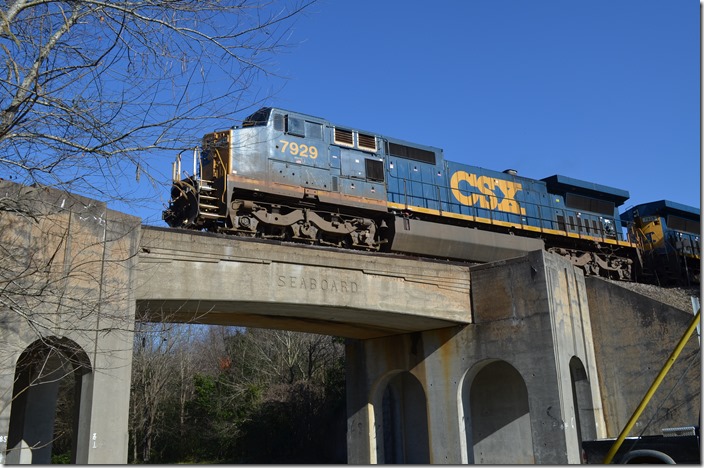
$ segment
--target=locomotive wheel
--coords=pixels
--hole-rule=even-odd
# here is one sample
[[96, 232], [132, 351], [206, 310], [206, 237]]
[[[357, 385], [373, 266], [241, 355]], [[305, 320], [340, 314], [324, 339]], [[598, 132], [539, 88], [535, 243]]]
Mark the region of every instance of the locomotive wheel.
[[379, 251], [386, 240], [379, 238], [379, 228], [376, 220], [363, 216], [328, 212], [308, 207], [299, 207], [259, 201], [236, 199], [230, 204], [229, 223], [231, 225], [230, 232], [240, 235], [253, 235], [261, 238], [287, 240], [304, 243], [371, 251]]

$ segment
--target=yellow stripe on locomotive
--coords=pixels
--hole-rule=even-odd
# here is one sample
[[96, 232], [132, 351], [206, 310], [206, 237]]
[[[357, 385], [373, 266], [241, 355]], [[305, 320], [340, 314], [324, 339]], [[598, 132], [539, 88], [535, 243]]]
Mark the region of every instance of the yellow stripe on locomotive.
[[[493, 242], [490, 235], [474, 236], [478, 230], [490, 231], [511, 254], [540, 245], [581, 265], [591, 256], [587, 273], [628, 279], [637, 245], [650, 252], [672, 247], [686, 257], [699, 258], [699, 238], [693, 235], [695, 222], [698, 233], [699, 213], [673, 205], [668, 217], [642, 211], [637, 227], [630, 227], [626, 236], [618, 209], [631, 196], [627, 191], [556, 174], [539, 180], [518, 175], [513, 169], [500, 172], [444, 159], [444, 150], [349, 127], [337, 126], [322, 118], [275, 108], [263, 108], [248, 117], [241, 126], [205, 135], [202, 151], [191, 175], [181, 180], [180, 159], [175, 167], [171, 201], [163, 216], [170, 226], [217, 231], [246, 236], [294, 240], [323, 245], [435, 255], [467, 260], [477, 248], [463, 248], [481, 236], [484, 248]], [[535, 242], [512, 242], [513, 235], [528, 238]], [[456, 248], [446, 249], [442, 242], [454, 243]]]

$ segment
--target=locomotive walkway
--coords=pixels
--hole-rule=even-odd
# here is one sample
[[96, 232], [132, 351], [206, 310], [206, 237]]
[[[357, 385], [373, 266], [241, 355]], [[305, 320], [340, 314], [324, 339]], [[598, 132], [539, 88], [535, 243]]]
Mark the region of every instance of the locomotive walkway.
[[[346, 337], [347, 455], [350, 464], [389, 463], [580, 463], [580, 440], [617, 436], [692, 316], [597, 279], [586, 278], [565, 259], [539, 250], [521, 257], [474, 266], [241, 240], [198, 233], [142, 226], [138, 218], [107, 209], [106, 204], [60, 192], [0, 182], [0, 196], [18, 205], [0, 216], [0, 248], [5, 276], [15, 274], [15, 280], [4, 287], [0, 313], [0, 425], [0, 451], [9, 463], [49, 463], [57, 396], [62, 377], [75, 381], [75, 462], [83, 464], [117, 464], [126, 462], [134, 319], [221, 324], [296, 330]], [[641, 418], [656, 418], [659, 427], [690, 425], [698, 415], [701, 391], [698, 346], [695, 337], [683, 353], [691, 356], [691, 362], [676, 365], [670, 372], [681, 376], [678, 389], [664, 388]], [[25, 308], [6, 307], [11, 300]]]

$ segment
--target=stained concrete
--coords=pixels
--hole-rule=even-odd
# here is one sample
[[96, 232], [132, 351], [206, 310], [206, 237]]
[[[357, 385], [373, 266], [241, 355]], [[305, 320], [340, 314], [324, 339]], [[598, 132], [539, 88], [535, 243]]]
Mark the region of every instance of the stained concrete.
[[[476, 267], [287, 245], [271, 245], [197, 233], [140, 227], [139, 219], [109, 210], [103, 203], [54, 191], [1, 183], [0, 194], [17, 202], [13, 212], [3, 211], [0, 224], [3, 271], [19, 279], [13, 298], [20, 298], [25, 308], [0, 308], [1, 369], [0, 374], [0, 449], [11, 448], [7, 460], [46, 462], [47, 450], [36, 450], [45, 432], [29, 430], [29, 424], [51, 424], [36, 396], [55, 392], [50, 386], [21, 394], [10, 403], [14, 381], [29, 383], [36, 373], [14, 371], [47, 345], [69, 355], [80, 391], [76, 452], [77, 463], [125, 463], [127, 459], [127, 426], [134, 313], [155, 320], [184, 321], [289, 329], [347, 337], [347, 442], [349, 463], [396, 461], [415, 463], [580, 463], [579, 440], [613, 436], [662, 359], [674, 347], [687, 316], [588, 278], [562, 258], [541, 251]], [[700, 394], [698, 350], [691, 343], [685, 351], [691, 357], [681, 385], [655, 414], [660, 425], [688, 424], [698, 413]]]
[[[580, 463], [578, 432], [579, 407], [588, 408], [589, 421], [581, 421], [584, 427], [590, 426], [597, 437], [605, 437], [603, 414], [597, 378], [584, 276], [562, 258], [539, 251], [524, 257], [472, 268], [472, 325], [451, 327], [407, 335], [366, 340], [348, 340], [347, 351], [348, 386], [348, 462], [355, 464], [384, 462], [382, 393], [389, 378], [399, 372], [408, 372], [417, 378], [425, 393], [428, 407], [417, 409], [427, 414], [430, 438], [430, 463]], [[470, 408], [470, 386], [484, 367], [494, 362], [503, 362], [515, 369], [526, 387], [528, 414], [509, 431], [496, 430], [489, 436], [494, 453], [481, 453], [481, 445], [466, 433], [473, 417]], [[583, 364], [589, 383], [589, 401], [574, 402], [569, 363], [574, 356]], [[505, 408], [509, 420], [520, 402], [506, 401]], [[505, 419], [497, 408], [491, 419]]]
[[[60, 351], [71, 373], [67, 378], [76, 377], [81, 390], [79, 401], [80, 410], [75, 463], [126, 463], [128, 442], [127, 433], [135, 301], [131, 285], [139, 237], [140, 219], [107, 209], [105, 203], [49, 189], [26, 187], [0, 180], [0, 196], [5, 209], [0, 214], [0, 262], [4, 278], [12, 278], [13, 282], [5, 283], [3, 293], [4, 304], [14, 303], [15, 307], [0, 307], [0, 363], [0, 451], [18, 448], [18, 454], [8, 453], [7, 460], [28, 460], [23, 447], [30, 447], [33, 463], [50, 463], [54, 401], [44, 396], [54, 395], [57, 389], [53, 378], [42, 378], [37, 370], [52, 361], [43, 354], [48, 350]], [[18, 385], [13, 388], [19, 359], [35, 364], [19, 376]], [[24, 392], [19, 382], [32, 386]]]
[[[608, 437], [617, 437], [648, 390], [694, 317], [693, 313], [680, 310], [598, 278], [587, 278], [587, 291], [592, 317], [597, 368], [603, 400]], [[629, 435], [661, 435], [661, 428], [699, 425], [701, 406], [701, 355], [699, 342], [695, 332], [689, 340]]]
[[142, 230], [135, 295], [139, 314], [161, 320], [285, 329], [363, 339], [471, 323], [469, 267], [445, 262], [417, 261], [391, 255], [381, 256], [302, 246], [240, 241], [231, 237], [173, 230], [148, 228]]
[[[407, 458], [407, 463], [533, 463], [548, 464], [580, 463], [580, 441], [617, 437], [694, 316], [597, 278], [586, 278], [561, 257], [537, 251], [525, 257], [470, 268], [472, 324], [372, 340], [347, 340], [348, 462], [358, 464], [389, 462], [386, 444], [393, 443], [384, 426], [389, 424], [383, 396], [390, 379], [402, 372], [412, 375], [421, 384], [427, 403], [416, 410], [428, 415], [429, 460]], [[700, 349], [694, 336], [630, 435], [659, 434], [662, 427], [697, 425], [700, 416], [701, 394]], [[419, 446], [427, 442], [418, 438], [404, 443]]]

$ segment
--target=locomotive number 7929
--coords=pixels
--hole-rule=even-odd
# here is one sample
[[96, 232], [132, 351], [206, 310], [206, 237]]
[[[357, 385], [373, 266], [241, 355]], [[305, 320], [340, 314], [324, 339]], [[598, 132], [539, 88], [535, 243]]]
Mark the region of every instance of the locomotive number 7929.
[[283, 140], [278, 141], [282, 144], [281, 149], [282, 154], [287, 152], [293, 156], [306, 157], [312, 159], [316, 159], [318, 156], [318, 151], [317, 147], [304, 144], [299, 144], [295, 142], [291, 142]]

